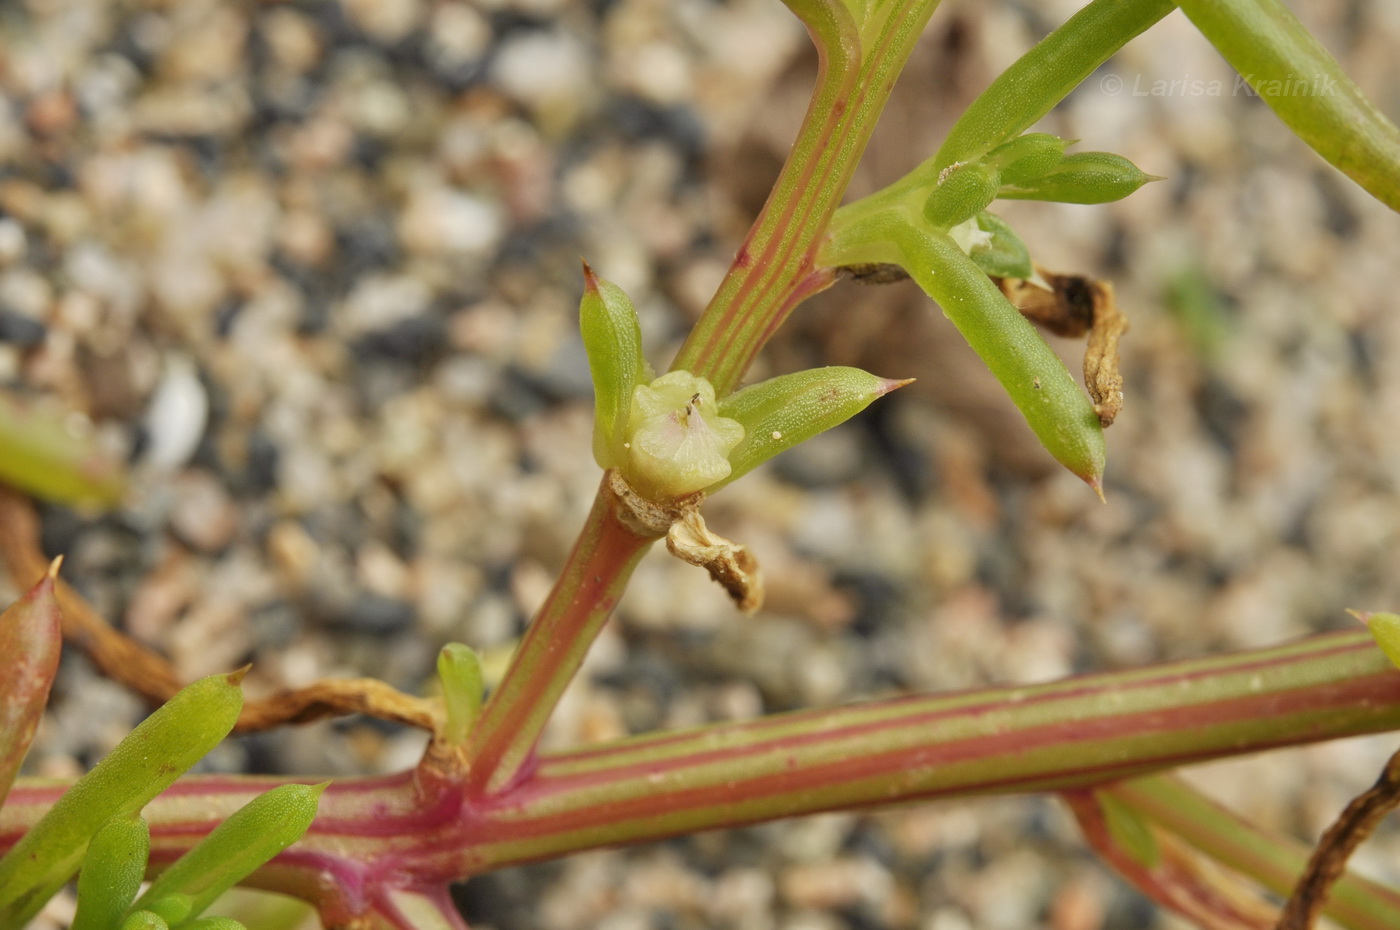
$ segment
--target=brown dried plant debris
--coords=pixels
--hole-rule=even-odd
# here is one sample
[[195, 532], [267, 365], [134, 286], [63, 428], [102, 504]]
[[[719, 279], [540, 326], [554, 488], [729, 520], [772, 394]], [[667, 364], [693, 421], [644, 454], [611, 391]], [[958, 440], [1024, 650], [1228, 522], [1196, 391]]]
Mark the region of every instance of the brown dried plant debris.
[[746, 547], [722, 537], [709, 529], [698, 510], [705, 498], [704, 492], [697, 492], [664, 504], [648, 501], [633, 489], [617, 470], [609, 470], [604, 485], [611, 497], [619, 520], [642, 539], [665, 538], [668, 551], [683, 561], [706, 569], [714, 580], [724, 588], [741, 611], [751, 615], [762, 606], [764, 595], [763, 581], [757, 560]]
[[1350, 802], [1322, 837], [1294, 887], [1277, 924], [1277, 930], [1311, 930], [1327, 900], [1332, 887], [1345, 871], [1347, 862], [1353, 853], [1387, 815], [1400, 806], [1400, 750], [1387, 761], [1375, 784]]
[[714, 580], [724, 587], [740, 610], [748, 614], [756, 612], [763, 603], [763, 583], [757, 560], [745, 546], [733, 542], [711, 531], [697, 510], [689, 510], [670, 526], [666, 539], [667, 547], [671, 554], [686, 562], [705, 568]]
[[[328, 679], [303, 688], [282, 690], [263, 698], [246, 700], [235, 729], [244, 732], [266, 729], [289, 723], [304, 723], [332, 716], [361, 714], [436, 732], [438, 715], [434, 703], [403, 693], [376, 679]], [[57, 591], [64, 638], [84, 651], [103, 674], [136, 692], [153, 704], [163, 703], [183, 686], [168, 660], [112, 627], [72, 588], [60, 580]], [[40, 549], [38, 516], [28, 499], [8, 489], [0, 488], [0, 552], [16, 585], [23, 587], [47, 570], [49, 562]]]
[[1085, 384], [1103, 428], [1110, 426], [1121, 411], [1123, 404], [1123, 381], [1119, 368], [1118, 345], [1128, 326], [1127, 318], [1117, 306], [1112, 284], [1079, 275], [1058, 274], [1036, 267], [1040, 281], [999, 278], [992, 279], [1011, 303], [1027, 318], [1053, 334], [1068, 338], [1087, 337], [1083, 368]]
[[[1068, 338], [1088, 337], [1083, 366], [1085, 384], [1102, 426], [1106, 428], [1113, 423], [1123, 406], [1123, 381], [1119, 367], [1118, 343], [1128, 328], [1127, 318], [1117, 306], [1111, 283], [1080, 276], [1050, 272], [1036, 266], [1038, 281], [992, 277], [1004, 295], [1025, 317], [1053, 334]], [[863, 263], [840, 267], [838, 272], [858, 283], [868, 285], [888, 284], [908, 279], [908, 274], [897, 264]]]

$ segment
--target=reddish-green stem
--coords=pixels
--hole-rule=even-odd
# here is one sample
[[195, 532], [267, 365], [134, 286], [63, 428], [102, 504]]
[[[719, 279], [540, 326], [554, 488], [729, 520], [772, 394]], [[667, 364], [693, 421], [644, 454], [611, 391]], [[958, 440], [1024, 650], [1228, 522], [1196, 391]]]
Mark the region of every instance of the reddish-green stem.
[[[822, 61], [818, 82], [798, 140], [769, 199], [719, 291], [680, 352], [674, 366], [707, 377], [722, 396], [738, 383], [759, 349], [795, 305], [832, 282], [831, 272], [813, 269], [816, 246], [838, 205], [892, 86], [938, 0], [889, 4], [872, 16], [869, 37], [858, 35], [848, 13], [833, 0], [793, 4], [815, 36]], [[472, 741], [469, 791], [498, 792], [521, 774], [554, 707], [625, 586], [630, 571], [650, 540], [638, 537], [619, 522], [605, 481], [586, 527], [546, 604], [527, 632], [501, 684], [486, 707]]]
[[[1116, 784], [1105, 790], [1138, 813], [1167, 829], [1213, 860], [1251, 878], [1278, 895], [1288, 895], [1308, 860], [1309, 847], [1295, 839], [1263, 830], [1206, 797], [1175, 776], [1156, 776]], [[1376, 930], [1395, 926], [1400, 909], [1400, 894], [1356, 875], [1343, 875], [1333, 887], [1324, 911], [1347, 927], [1361, 927]]]
[[618, 601], [635, 566], [655, 537], [641, 535], [619, 519], [619, 502], [605, 476], [586, 523], [547, 600], [523, 636], [504, 678], [486, 705], [473, 732], [470, 751], [471, 767], [467, 790], [490, 793], [501, 790], [521, 774], [559, 698], [581, 664], [588, 649]]
[[[832, 215], [838, 207], [895, 81], [938, 1], [922, 0], [905, 4], [889, 4], [870, 13], [855, 51], [829, 35], [820, 40], [821, 26], [809, 20], [809, 29], [819, 37], [820, 70], [812, 101], [790, 155], [766, 203], [707, 310], [691, 332], [672, 365], [709, 379], [722, 397], [736, 387], [759, 351], [799, 302], [834, 281], [831, 269], [816, 267], [815, 255]], [[822, 4], [793, 4], [800, 16], [806, 7]], [[829, 34], [839, 32], [839, 26], [829, 26]]]
[[[544, 755], [520, 779], [495, 796], [421, 795], [411, 775], [335, 781], [322, 798], [321, 813], [305, 838], [256, 875], [256, 883], [312, 899], [333, 922], [359, 915], [396, 887], [429, 887], [499, 867], [581, 850], [820, 811], [976, 794], [1048, 790], [1092, 785], [1196, 761], [1389, 729], [1400, 725], [1400, 677], [1364, 632], [1325, 635], [1275, 648], [1032, 686], [880, 701], [836, 709], [804, 711], [746, 723], [643, 736], [600, 747]], [[157, 861], [168, 861], [273, 780], [214, 777], [183, 780], [147, 808]], [[55, 799], [60, 786], [20, 784], [0, 815], [0, 848], [7, 847]]]

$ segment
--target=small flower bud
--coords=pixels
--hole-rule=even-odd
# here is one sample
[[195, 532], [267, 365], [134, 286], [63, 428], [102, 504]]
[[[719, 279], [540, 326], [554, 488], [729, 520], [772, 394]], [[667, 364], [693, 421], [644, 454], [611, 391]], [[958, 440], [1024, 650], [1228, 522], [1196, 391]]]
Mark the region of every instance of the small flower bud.
[[1001, 184], [1020, 186], [1039, 179], [1058, 165], [1063, 157], [1067, 141], [1048, 133], [1027, 133], [995, 148], [985, 157], [984, 162], [1000, 169]]
[[624, 447], [626, 455], [622, 473], [632, 487], [649, 500], [673, 499], [706, 488], [731, 475], [730, 452], [745, 436], [744, 426], [720, 414], [711, 383], [684, 371], [673, 371], [647, 384], [639, 384], [634, 388]]
[[443, 647], [437, 660], [437, 669], [442, 688], [445, 713], [445, 722], [442, 735], [445, 742], [453, 746], [463, 745], [479, 714], [485, 692], [484, 677], [480, 658], [474, 650], [460, 643], [452, 642]]
[[925, 203], [923, 211], [925, 218], [933, 225], [945, 230], [964, 222], [986, 208], [996, 197], [1000, 183], [998, 173], [979, 163], [956, 164], [944, 171]]
[[1115, 154], [1103, 152], [1086, 152], [1065, 156], [1054, 169], [1037, 180], [1018, 186], [1003, 187], [999, 194], [1001, 198], [1043, 200], [1082, 204], [1095, 204], [1115, 201], [1127, 196], [1149, 181], [1162, 179], [1143, 172], [1127, 159]]

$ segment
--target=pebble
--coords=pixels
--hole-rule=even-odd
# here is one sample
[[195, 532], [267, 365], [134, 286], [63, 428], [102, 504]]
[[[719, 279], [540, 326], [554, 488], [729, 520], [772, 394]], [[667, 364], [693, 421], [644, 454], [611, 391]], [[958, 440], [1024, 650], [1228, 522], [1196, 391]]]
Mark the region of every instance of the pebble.
[[41, 345], [45, 340], [46, 328], [42, 323], [29, 316], [2, 309], [0, 309], [0, 343], [7, 343], [21, 349], [30, 349]]
[[181, 540], [201, 552], [218, 552], [232, 541], [240, 526], [240, 512], [221, 481], [215, 475], [201, 469], [190, 469], [182, 472], [174, 479], [172, 486], [174, 501], [170, 516], [171, 531]]
[[24, 257], [28, 246], [27, 237], [23, 226], [13, 218], [7, 217], [0, 217], [0, 266], [8, 265], [16, 263]]
[[158, 472], [170, 472], [188, 463], [204, 433], [209, 410], [209, 400], [194, 362], [188, 356], [172, 354], [165, 359], [165, 372], [148, 405], [145, 417], [147, 443], [144, 458], [145, 463]]
[[370, 592], [354, 596], [348, 608], [333, 620], [333, 625], [351, 632], [361, 633], [376, 637], [387, 637], [401, 634], [415, 624], [417, 612], [413, 604], [398, 598], [388, 597]]
[[[0, 160], [11, 168], [0, 184], [0, 382], [23, 393], [56, 394], [117, 451], [148, 430], [138, 493], [121, 513], [97, 520], [46, 507], [45, 544], [72, 552], [70, 576], [103, 611], [175, 657], [184, 675], [253, 659], [263, 687], [308, 683], [327, 674], [381, 674], [421, 692], [441, 642], [456, 638], [488, 651], [498, 668], [567, 551], [599, 478], [590, 456], [591, 387], [576, 330], [580, 253], [636, 300], [650, 361], [663, 367], [718, 283], [800, 116], [810, 62], [803, 27], [778, 3], [355, 0], [319, 5], [155, 5], [97, 16], [86, 1], [16, 7], [20, 31], [0, 32]], [[1174, 181], [1102, 209], [1007, 203], [1004, 212], [1047, 267], [1111, 275], [1134, 326], [1124, 344], [1129, 408], [1110, 432], [1109, 504], [1099, 505], [1072, 476], [1058, 476], [957, 335], [910, 288], [835, 288], [795, 313], [752, 376], [839, 361], [921, 381], [907, 398], [760, 471], [706, 505], [712, 524], [754, 548], [771, 579], [768, 611], [740, 619], [705, 574], [655, 552], [644, 561], [568, 706], [559, 740], [599, 740], [652, 724], [688, 725], [911, 688], [978, 687], [1262, 643], [1346, 622], [1341, 607], [1397, 601], [1391, 498], [1400, 472], [1392, 261], [1398, 247], [1392, 215], [1322, 169], [1256, 100], [1110, 98], [1090, 84], [1049, 117], [1049, 131], [1127, 153]], [[1145, 906], [1083, 869], [1080, 841], [1033, 803], [1005, 799], [766, 825], [505, 873], [477, 927], [701, 926], [1095, 930], [1149, 925]], [[982, 51], [964, 55], [941, 13], [858, 186], [925, 158], [959, 106], [1044, 25], [992, 7], [958, 20]], [[1207, 787], [1286, 829], [1314, 828], [1379, 770], [1380, 750], [1328, 748], [1210, 772]], [[144, 709], [75, 660], [67, 662], [34, 768], [69, 775], [108, 749]], [[375, 725], [313, 726], [271, 736], [246, 764], [289, 772], [373, 773], [412, 763], [420, 745]], [[1118, 68], [1214, 74], [1224, 67], [1183, 21], [1168, 20]], [[1391, 9], [1363, 13], [1356, 56], [1369, 88], [1395, 84]], [[1208, 281], [1211, 299], [1174, 294], [1176, 275]], [[1374, 860], [1394, 862], [1395, 830], [1376, 838]], [[958, 78], [930, 97], [920, 70]]]

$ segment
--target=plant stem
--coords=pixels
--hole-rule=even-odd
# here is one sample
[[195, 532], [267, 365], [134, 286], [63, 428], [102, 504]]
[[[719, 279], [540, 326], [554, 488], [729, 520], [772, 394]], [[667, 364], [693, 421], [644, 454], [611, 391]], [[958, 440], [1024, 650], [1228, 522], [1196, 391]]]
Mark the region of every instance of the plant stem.
[[[594, 748], [549, 754], [498, 795], [480, 800], [445, 794], [426, 800], [414, 791], [412, 775], [335, 781], [322, 797], [321, 812], [305, 838], [256, 875], [255, 884], [316, 901], [330, 920], [361, 913], [373, 896], [411, 877], [419, 885], [458, 880], [487, 870], [587, 849], [821, 811], [947, 797], [1089, 786], [1198, 761], [1389, 729], [1400, 725], [1400, 676], [1364, 631], [1319, 636], [1271, 649], [1089, 676], [1041, 685], [879, 701], [837, 709], [809, 710], [756, 721], [644, 736]], [[181, 781], [147, 808], [155, 861], [167, 861], [188, 848], [230, 811], [279, 780], [197, 776]], [[20, 782], [0, 816], [0, 849], [9, 846], [52, 803], [62, 786]]]
[[800, 301], [830, 285], [834, 279], [829, 269], [817, 269], [814, 256], [832, 215], [838, 207], [895, 81], [937, 4], [937, 0], [912, 0], [888, 5], [870, 14], [871, 24], [862, 28], [861, 56], [852, 58], [832, 42], [819, 41], [820, 67], [816, 89], [795, 144], [766, 203], [709, 306], [687, 338], [672, 366], [707, 378], [722, 397], [736, 387], [759, 351]]
[[621, 596], [633, 569], [655, 537], [642, 536], [621, 521], [618, 511], [619, 503], [606, 474], [587, 520], [550, 594], [524, 635], [504, 677], [483, 710], [472, 737], [469, 791], [490, 793], [501, 790], [521, 774], [559, 698], [581, 664], [588, 649]]
[[[681, 350], [674, 366], [708, 378], [722, 397], [735, 387], [759, 350], [795, 305], [834, 280], [831, 272], [813, 270], [813, 257], [830, 218], [835, 211], [897, 76], [939, 0], [886, 3], [871, 15], [870, 43], [863, 48], [848, 13], [833, 0], [795, 5], [810, 26], [822, 59], [818, 81], [799, 138], [765, 206], [714, 299]], [[469, 792], [498, 792], [520, 775], [558, 699], [624, 588], [633, 566], [652, 540], [638, 537], [618, 521], [605, 477], [590, 518], [544, 608], [529, 628], [500, 686], [487, 704], [474, 736]]]
[[[1251, 878], [1277, 894], [1288, 895], [1309, 861], [1309, 847], [1292, 838], [1265, 831], [1205, 797], [1179, 778], [1163, 775], [1129, 781], [1106, 788], [1106, 792], [1216, 861]], [[1343, 874], [1333, 887], [1324, 911], [1344, 926], [1372, 930], [1394, 927], [1400, 910], [1400, 893], [1353, 874]]]

